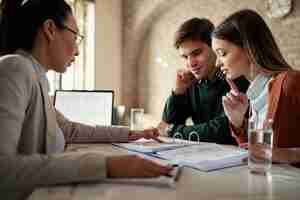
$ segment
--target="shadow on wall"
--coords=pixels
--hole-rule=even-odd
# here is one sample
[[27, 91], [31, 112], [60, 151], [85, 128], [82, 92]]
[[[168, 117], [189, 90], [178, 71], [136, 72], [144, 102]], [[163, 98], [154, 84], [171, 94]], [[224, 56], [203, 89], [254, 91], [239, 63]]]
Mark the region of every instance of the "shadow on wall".
[[[155, 2], [151, 9], [146, 16], [142, 17], [141, 20], [134, 21], [133, 23], [128, 25], [126, 24], [123, 26], [131, 28], [125, 28], [125, 35], [123, 43], [124, 46], [123, 51], [123, 66], [127, 69], [125, 70], [131, 72], [122, 77], [122, 82], [124, 86], [123, 90], [122, 103], [131, 107], [137, 107], [141, 106], [139, 98], [139, 85], [138, 81], [139, 73], [139, 59], [144, 48], [144, 42], [147, 38], [153, 25], [164, 13], [178, 4], [182, 0], [163, 0], [159, 1], [151, 1], [151, 3]], [[127, 5], [136, 1], [127, 0]], [[144, 8], [142, 5], [140, 9]], [[148, 8], [149, 10], [148, 6], [144, 6]]]

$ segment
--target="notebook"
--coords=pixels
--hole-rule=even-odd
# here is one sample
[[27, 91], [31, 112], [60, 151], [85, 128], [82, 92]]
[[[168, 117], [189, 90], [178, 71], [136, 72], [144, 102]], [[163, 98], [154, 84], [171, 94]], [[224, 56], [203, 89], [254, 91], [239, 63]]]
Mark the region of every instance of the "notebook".
[[70, 120], [86, 124], [93, 125], [101, 125], [108, 126], [112, 125], [113, 110], [114, 92], [111, 90], [91, 90], [93, 91], [85, 90], [55, 90], [54, 103], [55, 108], [66, 116]]

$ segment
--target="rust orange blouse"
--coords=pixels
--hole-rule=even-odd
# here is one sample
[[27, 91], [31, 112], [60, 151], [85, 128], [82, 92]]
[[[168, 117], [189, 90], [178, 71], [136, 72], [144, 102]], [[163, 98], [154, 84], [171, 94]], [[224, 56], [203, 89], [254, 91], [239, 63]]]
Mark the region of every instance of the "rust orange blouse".
[[[274, 136], [273, 141], [274, 147], [280, 148], [295, 147], [300, 147], [300, 130], [299, 132], [300, 124], [300, 71], [290, 70], [278, 74], [273, 77], [269, 84], [268, 105], [268, 109], [266, 119], [273, 118], [274, 122], [273, 124]], [[237, 141], [240, 144], [247, 142], [247, 121], [245, 121], [242, 127], [238, 129], [231, 125], [231, 129], [232, 135]]]

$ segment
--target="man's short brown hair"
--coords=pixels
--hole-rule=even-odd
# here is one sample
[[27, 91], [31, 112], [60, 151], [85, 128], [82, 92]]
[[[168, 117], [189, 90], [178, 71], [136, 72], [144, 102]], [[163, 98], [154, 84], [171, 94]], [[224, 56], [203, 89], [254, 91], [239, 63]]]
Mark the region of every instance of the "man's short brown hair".
[[207, 19], [203, 18], [191, 18], [183, 23], [176, 32], [175, 34], [174, 43], [175, 48], [178, 49], [182, 43], [188, 40], [192, 40], [205, 42], [207, 45], [211, 46], [211, 34], [214, 30], [214, 26], [212, 22]]

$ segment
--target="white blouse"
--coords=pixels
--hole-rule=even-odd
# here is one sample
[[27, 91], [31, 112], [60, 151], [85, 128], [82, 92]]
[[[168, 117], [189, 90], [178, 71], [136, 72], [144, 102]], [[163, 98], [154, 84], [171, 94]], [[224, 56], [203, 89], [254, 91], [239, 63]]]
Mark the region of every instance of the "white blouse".
[[254, 120], [256, 129], [262, 129], [265, 118], [266, 118], [267, 110], [268, 85], [272, 77], [272, 75], [260, 74], [258, 74], [254, 80], [251, 83], [247, 91], [247, 96], [250, 101], [250, 105], [251, 119]]

